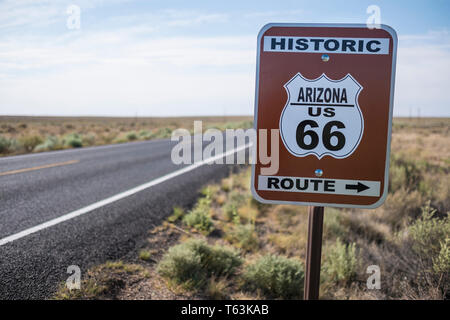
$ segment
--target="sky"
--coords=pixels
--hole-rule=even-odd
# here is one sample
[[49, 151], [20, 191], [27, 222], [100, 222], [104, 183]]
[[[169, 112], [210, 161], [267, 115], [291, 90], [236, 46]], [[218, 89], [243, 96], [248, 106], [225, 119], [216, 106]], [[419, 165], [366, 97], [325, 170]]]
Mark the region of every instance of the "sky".
[[368, 17], [367, 8], [371, 5], [380, 6], [381, 22], [396, 29], [399, 39], [394, 109], [394, 116], [450, 116], [450, 1], [354, 1], [301, 1], [191, 0], [187, 1], [133, 0], [0, 0], [0, 115], [120, 116], [186, 116], [209, 115], [252, 115], [254, 107], [256, 52], [256, 38], [261, 27], [270, 22], [325, 23], [366, 23]]

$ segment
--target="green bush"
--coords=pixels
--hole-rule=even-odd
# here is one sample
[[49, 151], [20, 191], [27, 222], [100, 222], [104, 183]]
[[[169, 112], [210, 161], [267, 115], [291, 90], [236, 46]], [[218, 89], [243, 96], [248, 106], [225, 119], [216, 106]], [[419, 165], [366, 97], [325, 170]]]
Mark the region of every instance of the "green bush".
[[19, 142], [22, 147], [24, 148], [26, 152], [32, 152], [36, 146], [42, 143], [43, 141], [41, 137], [36, 135], [30, 135], [28, 136], [23, 136], [19, 138]]
[[168, 221], [170, 222], [174, 222], [183, 217], [185, 212], [184, 212], [183, 208], [179, 207], [174, 207], [172, 215], [168, 217]]
[[7, 153], [11, 151], [13, 143], [11, 139], [6, 138], [2, 136], [0, 136], [0, 153]]
[[134, 132], [129, 132], [126, 137], [128, 137], [126, 138], [130, 141], [133, 141], [137, 139], [138, 137], [136, 133]]
[[237, 191], [231, 191], [229, 195], [229, 198], [227, 202], [223, 207], [223, 210], [225, 214], [225, 216], [228, 221], [232, 221], [236, 223], [240, 222], [239, 216], [237, 211], [240, 206], [244, 204], [247, 199], [245, 195], [241, 192]]
[[185, 242], [171, 247], [159, 263], [157, 269], [160, 274], [178, 284], [182, 284], [190, 288], [202, 288], [206, 283], [208, 278], [214, 276], [214, 277], [227, 276], [234, 274], [236, 270], [242, 263], [241, 259], [238, 252], [232, 249], [217, 245], [215, 246], [208, 245], [204, 240], [196, 240], [192, 239]]
[[407, 178], [406, 167], [402, 166], [395, 164], [397, 163], [391, 162], [390, 171], [390, 175], [389, 182], [390, 186], [389, 191], [393, 193], [394, 192], [405, 186], [407, 183]]
[[209, 276], [213, 275], [217, 277], [228, 276], [234, 274], [237, 268], [241, 265], [243, 261], [239, 256], [239, 252], [234, 249], [225, 247], [226, 246], [215, 245], [217, 246], [207, 246], [207, 250], [203, 250], [203, 260], [204, 264]]
[[356, 252], [356, 247], [354, 243], [346, 245], [338, 238], [334, 246], [332, 246], [329, 250], [323, 265], [324, 275], [327, 280], [336, 283], [341, 282], [348, 283], [352, 281], [356, 277], [358, 265], [358, 260]]
[[47, 137], [45, 141], [37, 146], [36, 146], [34, 150], [38, 152], [44, 151], [61, 149], [62, 147], [61, 143], [60, 142], [57, 137], [51, 136], [49, 137]]
[[243, 225], [238, 223], [233, 229], [227, 236], [228, 240], [234, 243], [240, 248], [246, 251], [250, 251], [258, 247], [258, 239], [256, 234], [254, 224], [247, 224]]
[[228, 202], [223, 206], [223, 211], [225, 215], [225, 217], [227, 221], [231, 221], [237, 224], [240, 223], [240, 219], [238, 214], [236, 205], [234, 203]]
[[146, 261], [150, 260], [151, 256], [151, 252], [147, 250], [144, 250], [144, 249], [139, 252], [139, 259]]
[[442, 292], [443, 297], [448, 296], [450, 289], [450, 221], [448, 214], [441, 218], [436, 215], [436, 210], [431, 208], [429, 201], [422, 209], [422, 214], [408, 229], [409, 238], [412, 242], [412, 250], [415, 255], [411, 257], [416, 260], [418, 265], [421, 266], [417, 278], [421, 282], [420, 286], [425, 286], [431, 283]]
[[83, 146], [82, 139], [79, 134], [73, 133], [75, 134], [70, 134], [65, 137], [63, 141], [64, 143], [64, 145], [74, 148], [78, 148]]
[[423, 202], [423, 196], [416, 190], [410, 190], [403, 188], [401, 188], [392, 193], [389, 193], [383, 206], [380, 211], [380, 220], [390, 225], [395, 230], [396, 230], [407, 225], [411, 218], [415, 218], [420, 215], [421, 209], [420, 209]]
[[433, 217], [437, 210], [432, 209], [429, 201], [422, 209], [422, 216], [412, 224], [409, 229], [409, 233], [413, 242], [413, 250], [422, 257], [427, 257], [432, 258], [438, 256], [441, 251], [441, 244], [445, 242], [450, 233], [450, 220], [448, 216], [442, 219], [434, 218]]
[[390, 177], [389, 181], [390, 185], [390, 192], [394, 192], [400, 188], [404, 188], [412, 190], [417, 190], [420, 183], [423, 178], [421, 173], [427, 168], [420, 168], [424, 166], [412, 159], [408, 159], [402, 155], [392, 154], [391, 158], [390, 167]]
[[246, 202], [247, 198], [245, 194], [243, 192], [239, 191], [231, 191], [229, 196], [229, 200], [230, 202], [235, 204], [238, 208], [239, 207]]
[[152, 134], [150, 131], [146, 130], [141, 130], [139, 133], [139, 137], [145, 140], [147, 140], [151, 139], [153, 135]]
[[430, 184], [430, 173], [436, 173], [436, 170], [439, 170], [439, 167], [434, 166], [425, 160], [412, 159], [408, 156], [400, 154], [393, 154], [391, 158], [390, 170], [389, 191], [393, 193], [403, 188], [409, 191], [412, 190], [416, 190], [420, 192], [420, 194], [429, 198], [432, 197], [434, 192], [432, 183]]
[[326, 216], [325, 214], [323, 223], [324, 227], [324, 233], [328, 237], [332, 239], [341, 238], [349, 235], [350, 230], [348, 221], [349, 219], [347, 215], [345, 215], [343, 211], [335, 208], [327, 208]]
[[210, 216], [210, 207], [211, 201], [208, 197], [200, 198], [196, 205], [188, 214], [184, 216], [183, 221], [187, 226], [192, 227], [202, 232], [206, 235], [213, 231], [214, 227], [213, 222]]
[[302, 297], [304, 277], [304, 269], [302, 263], [294, 259], [289, 259], [281, 256], [267, 255], [260, 258], [255, 262], [246, 267], [243, 276], [246, 288], [252, 290], [259, 290], [269, 298], [297, 299]]
[[205, 197], [209, 199], [213, 198], [211, 197], [215, 194], [215, 190], [210, 186], [208, 186], [203, 188], [202, 187], [201, 194], [204, 198]]
[[433, 271], [436, 273], [443, 273], [450, 274], [450, 239], [448, 236], [444, 241], [440, 243], [441, 247], [440, 251], [437, 257], [433, 258]]
[[169, 128], [161, 128], [156, 132], [155, 137], [155, 138], [159, 138], [162, 139], [171, 137], [172, 130]]

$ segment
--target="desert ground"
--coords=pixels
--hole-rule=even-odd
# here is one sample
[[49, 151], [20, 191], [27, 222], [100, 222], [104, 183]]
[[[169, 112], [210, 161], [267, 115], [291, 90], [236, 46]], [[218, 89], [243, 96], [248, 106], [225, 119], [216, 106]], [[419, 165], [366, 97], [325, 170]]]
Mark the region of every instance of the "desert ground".
[[220, 129], [246, 127], [251, 126], [252, 117], [246, 116], [212, 117], [144, 118], [71, 117], [34, 117], [0, 116], [0, 156], [14, 155], [28, 153], [111, 144], [156, 139], [170, 138], [172, 131], [178, 128], [183, 128], [193, 131], [193, 120], [202, 121], [203, 130], [210, 128], [216, 128]]
[[[196, 204], [188, 208], [175, 207], [172, 214], [159, 226], [149, 231], [146, 244], [122, 260], [109, 262], [92, 268], [83, 276], [81, 290], [68, 290], [63, 282], [54, 299], [302, 299], [307, 232], [307, 207], [287, 205], [263, 205], [253, 199], [250, 190], [250, 167], [242, 166], [220, 182], [206, 186], [201, 190]], [[389, 195], [382, 207], [372, 210], [325, 208], [320, 295], [320, 299], [450, 299], [450, 190], [450, 118], [398, 118], [394, 120], [390, 169]], [[367, 268], [374, 265], [380, 268], [380, 289], [368, 289], [367, 280], [371, 274]]]

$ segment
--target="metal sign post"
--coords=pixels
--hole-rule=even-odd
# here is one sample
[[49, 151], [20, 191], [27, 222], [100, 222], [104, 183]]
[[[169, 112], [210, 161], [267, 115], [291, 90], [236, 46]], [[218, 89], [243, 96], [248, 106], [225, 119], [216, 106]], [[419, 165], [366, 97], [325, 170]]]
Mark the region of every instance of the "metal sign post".
[[308, 237], [306, 259], [306, 267], [304, 291], [304, 300], [318, 300], [319, 296], [320, 278], [321, 257], [322, 245], [323, 219], [324, 211], [324, 207], [316, 206], [310, 206], [308, 216]]

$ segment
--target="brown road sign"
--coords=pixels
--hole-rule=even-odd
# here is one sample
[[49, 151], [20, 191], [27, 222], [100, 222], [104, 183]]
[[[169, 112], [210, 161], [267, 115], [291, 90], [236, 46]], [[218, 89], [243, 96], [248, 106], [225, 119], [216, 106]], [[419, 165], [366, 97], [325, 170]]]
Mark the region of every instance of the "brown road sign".
[[289, 203], [305, 205], [374, 208], [383, 203], [387, 193], [397, 38], [393, 28], [382, 25], [380, 29], [369, 29], [365, 25], [343, 24], [267, 24], [259, 33], [258, 42], [254, 129], [279, 130], [279, 171], [274, 175], [261, 175], [261, 168], [265, 167], [260, 160], [258, 142], [257, 159], [252, 171], [252, 191], [258, 201], [272, 203]]

